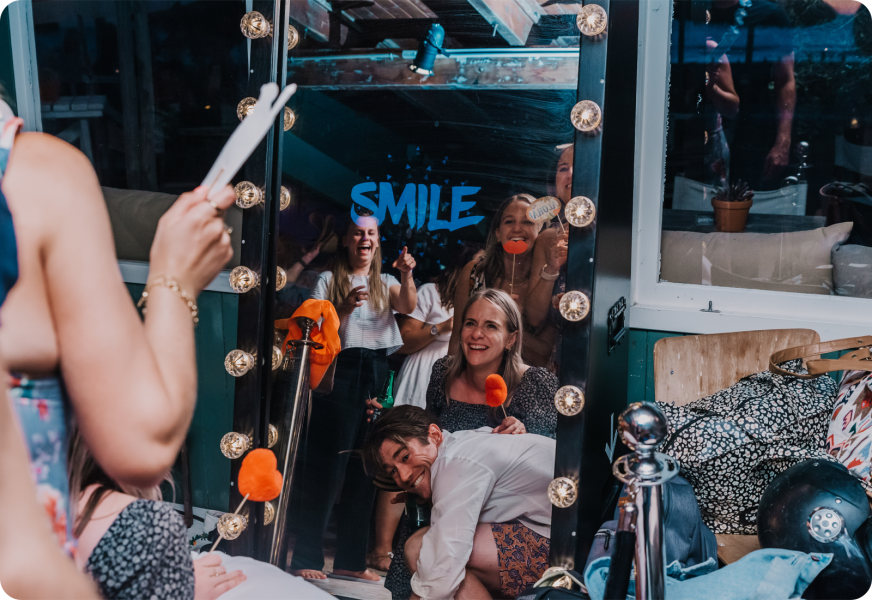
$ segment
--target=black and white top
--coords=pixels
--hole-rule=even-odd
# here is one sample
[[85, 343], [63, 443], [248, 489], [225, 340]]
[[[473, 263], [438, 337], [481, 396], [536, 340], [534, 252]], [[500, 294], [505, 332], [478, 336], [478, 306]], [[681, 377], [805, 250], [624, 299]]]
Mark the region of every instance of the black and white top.
[[136, 500], [124, 508], [100, 540], [88, 560], [86, 571], [98, 585], [101, 597], [108, 599], [189, 600], [194, 598], [195, 585], [193, 564], [187, 544], [186, 529], [182, 517], [168, 504], [147, 500]]
[[[388, 294], [387, 305], [380, 311], [375, 311], [367, 301], [357, 308], [348, 316], [342, 319], [339, 330], [342, 350], [358, 347], [367, 348], [372, 350], [385, 349], [390, 355], [403, 345], [402, 337], [392, 309], [390, 307]], [[326, 271], [320, 275], [310, 298], [322, 300], [327, 299], [329, 286], [333, 276], [332, 272]], [[369, 276], [350, 275], [351, 287], [365, 286], [365, 290], [369, 290]], [[391, 287], [401, 285], [393, 275], [381, 274], [381, 280], [389, 293]]]
[[[558, 413], [554, 404], [554, 397], [559, 387], [559, 382], [556, 376], [545, 368], [531, 366], [523, 375], [506, 410], [507, 416], [513, 416], [523, 423], [528, 432], [556, 439], [556, 430]], [[485, 426], [497, 427], [503, 419], [494, 417], [492, 409], [484, 404], [474, 404], [452, 399], [446, 403], [445, 390], [445, 381], [449, 357], [444, 357], [434, 363], [427, 392], [427, 404], [426, 409], [439, 418], [443, 429], [451, 432], [475, 429]]]

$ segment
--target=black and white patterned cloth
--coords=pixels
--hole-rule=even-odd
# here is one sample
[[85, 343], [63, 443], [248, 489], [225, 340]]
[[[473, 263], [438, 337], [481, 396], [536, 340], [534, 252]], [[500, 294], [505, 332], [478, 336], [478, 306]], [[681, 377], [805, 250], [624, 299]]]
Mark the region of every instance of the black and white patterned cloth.
[[[556, 376], [545, 368], [530, 367], [524, 374], [506, 411], [508, 415], [516, 418], [522, 422], [528, 432], [556, 439], [557, 413], [554, 403], [554, 397], [559, 387], [559, 382]], [[476, 429], [486, 426], [496, 427], [503, 420], [494, 417], [491, 409], [486, 405], [473, 404], [454, 400], [446, 402], [444, 389], [448, 357], [443, 357], [434, 363], [428, 388], [426, 409], [438, 417], [444, 429], [450, 432]], [[391, 591], [393, 600], [407, 600], [412, 592], [410, 583], [412, 575], [405, 562], [404, 546], [411, 532], [404, 517], [401, 521], [398, 543], [385, 582], [385, 588]]]
[[101, 596], [106, 599], [155, 600], [193, 600], [195, 586], [193, 564], [187, 543], [186, 530], [182, 517], [168, 504], [147, 500], [138, 500], [125, 507], [100, 540], [88, 560], [86, 571], [97, 583]]
[[[780, 472], [807, 459], [833, 460], [825, 450], [827, 428], [838, 388], [836, 382], [828, 376], [807, 380], [773, 374], [767, 370], [744, 378], [731, 387], [680, 407], [664, 402], [657, 402], [669, 421], [669, 437], [660, 450], [679, 460], [682, 474], [693, 486], [704, 522], [714, 533], [737, 534], [757, 534], [756, 522], [759, 500], [765, 488]], [[803, 374], [799, 360], [782, 364], [782, 368]]]

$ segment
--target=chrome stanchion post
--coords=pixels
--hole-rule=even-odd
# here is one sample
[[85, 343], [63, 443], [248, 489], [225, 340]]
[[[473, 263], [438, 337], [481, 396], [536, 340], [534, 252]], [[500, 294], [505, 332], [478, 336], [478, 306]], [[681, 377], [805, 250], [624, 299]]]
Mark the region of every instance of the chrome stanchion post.
[[[309, 397], [309, 376], [310, 356], [312, 347], [320, 350], [323, 346], [311, 340], [311, 332], [317, 322], [307, 317], [297, 317], [296, 321], [302, 332], [301, 339], [290, 342], [277, 378], [285, 380], [283, 390], [287, 397], [280, 436], [284, 439], [279, 448], [278, 457], [283, 478], [283, 483], [276, 510], [269, 562], [273, 565], [284, 569], [286, 560], [285, 541], [287, 517], [291, 496], [295, 461]], [[282, 386], [277, 385], [275, 389], [279, 390]]]
[[672, 457], [653, 451], [668, 436], [667, 419], [654, 403], [633, 403], [619, 416], [619, 425], [625, 444], [635, 452], [622, 457], [614, 463], [613, 472], [617, 478], [635, 490], [634, 502], [638, 510], [636, 520], [636, 559], [635, 596], [637, 600], [662, 600], [665, 596], [665, 539], [663, 533], [664, 520], [662, 494], [662, 485], [678, 474], [680, 465]]

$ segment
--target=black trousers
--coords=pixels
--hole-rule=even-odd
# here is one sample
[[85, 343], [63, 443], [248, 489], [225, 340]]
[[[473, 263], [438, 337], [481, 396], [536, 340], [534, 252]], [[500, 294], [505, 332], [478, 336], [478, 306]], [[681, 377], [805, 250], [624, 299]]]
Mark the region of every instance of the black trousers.
[[388, 375], [386, 351], [351, 348], [338, 354], [332, 393], [321, 396], [313, 396], [308, 431], [298, 467], [300, 485], [295, 485], [295, 501], [289, 516], [296, 539], [291, 568], [321, 570], [324, 566], [323, 539], [341, 485], [341, 496], [337, 513], [337, 551], [333, 568], [360, 572], [366, 568], [366, 555], [375, 490], [371, 478], [366, 475], [360, 453], [367, 431], [365, 398], [377, 396]]

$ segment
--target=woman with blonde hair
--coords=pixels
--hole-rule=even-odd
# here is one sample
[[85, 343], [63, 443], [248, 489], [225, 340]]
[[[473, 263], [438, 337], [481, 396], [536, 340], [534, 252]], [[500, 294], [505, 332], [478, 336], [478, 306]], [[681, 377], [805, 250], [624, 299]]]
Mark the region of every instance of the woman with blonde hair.
[[417, 294], [412, 275], [415, 262], [405, 247], [392, 265], [400, 272], [401, 281], [382, 272], [379, 223], [373, 215], [357, 213], [341, 239], [345, 251], [338, 253], [330, 270], [322, 273], [312, 293], [312, 298], [331, 301], [340, 319], [341, 352], [336, 357], [332, 388], [325, 396], [317, 394], [313, 400], [306, 442], [301, 454], [300, 493], [292, 521], [295, 525], [296, 540], [291, 563], [292, 572], [308, 579], [324, 579], [323, 537], [341, 485], [342, 496], [337, 513], [338, 538], [332, 577], [377, 583], [380, 577], [366, 568], [366, 554], [375, 488], [365, 472], [360, 455], [351, 451], [361, 449], [366, 432], [365, 400], [381, 389], [388, 374], [387, 357], [404, 345], [394, 313], [409, 314], [417, 307]]
[[[492, 426], [494, 434], [518, 434], [531, 433], [556, 438], [557, 415], [553, 400], [559, 386], [557, 378], [545, 368], [528, 366], [522, 359], [524, 336], [521, 324], [521, 313], [515, 301], [504, 290], [484, 289], [473, 294], [455, 322], [459, 324], [459, 342], [456, 348], [434, 364], [428, 389], [426, 409], [438, 417], [443, 429], [451, 432]], [[396, 599], [409, 597], [411, 576], [403, 556], [403, 547], [411, 531], [404, 525], [385, 585]], [[505, 380], [508, 393], [502, 408], [491, 408], [486, 403], [485, 381], [490, 374], [499, 374]], [[378, 408], [378, 404], [370, 400], [370, 406]]]

